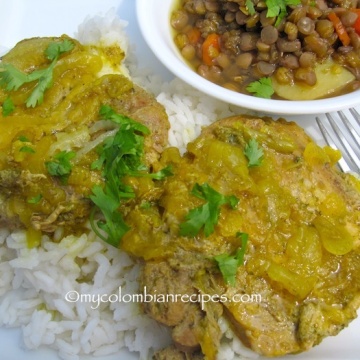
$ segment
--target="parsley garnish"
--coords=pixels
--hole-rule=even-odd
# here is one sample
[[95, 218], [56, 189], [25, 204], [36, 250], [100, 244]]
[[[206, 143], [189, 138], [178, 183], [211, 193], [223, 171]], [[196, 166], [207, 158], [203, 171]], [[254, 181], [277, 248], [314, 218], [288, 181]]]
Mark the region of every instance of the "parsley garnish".
[[208, 185], [206, 182], [203, 185], [195, 184], [191, 192], [195, 196], [206, 201], [204, 205], [200, 206], [189, 211], [185, 218], [186, 221], [180, 224], [180, 235], [185, 236], [196, 236], [204, 226], [205, 237], [214, 232], [214, 228], [218, 221], [221, 205], [227, 204], [234, 208], [235, 208], [239, 200], [234, 196], [225, 196], [219, 193]]
[[27, 200], [29, 201], [26, 201], [30, 204], [35, 204], [39, 203], [43, 196], [41, 195], [43, 194], [38, 194], [38, 195], [33, 197]]
[[23, 146], [18, 150], [21, 152], [31, 153], [35, 153], [35, 150], [29, 146]]
[[263, 77], [256, 81], [251, 82], [246, 88], [246, 90], [258, 97], [264, 98], [268, 98], [270, 99], [274, 92], [274, 90], [272, 86], [272, 82], [270, 78], [268, 77]]
[[70, 160], [76, 156], [75, 152], [71, 151], [61, 151], [53, 157], [53, 160], [45, 162], [45, 165], [49, 174], [52, 176], [55, 176], [59, 178], [62, 183], [62, 184], [66, 184], [72, 169], [72, 165], [70, 161]]
[[[92, 169], [102, 170], [102, 174], [105, 181], [104, 188], [98, 185], [93, 188], [90, 198], [102, 213], [104, 218], [95, 222], [93, 212], [91, 218], [91, 224], [93, 229], [100, 238], [112, 245], [117, 247], [123, 236], [129, 229], [122, 216], [119, 209], [122, 202], [135, 197], [135, 194], [132, 187], [125, 184], [122, 179], [126, 176], [144, 176], [153, 178], [155, 180], [161, 180], [172, 174], [169, 167], [163, 169], [156, 173], [149, 173], [148, 169], [143, 163], [144, 135], [150, 134], [150, 130], [144, 125], [126, 116], [116, 113], [110, 106], [102, 106], [100, 110], [100, 115], [107, 120], [111, 120], [119, 125], [119, 129], [115, 135], [106, 139], [98, 149], [99, 159], [92, 164]], [[102, 229], [107, 235], [105, 238], [96, 228]]]
[[128, 175], [138, 177], [147, 177], [156, 180], [162, 180], [167, 177], [173, 175], [172, 168], [172, 166], [170, 165], [155, 173], [147, 173], [136, 171], [129, 171]]
[[268, 9], [267, 12], [267, 17], [277, 17], [276, 21], [275, 26], [279, 25], [282, 19], [286, 17], [287, 13], [287, 6], [299, 5], [301, 2], [301, 0], [265, 0], [266, 5]]
[[[105, 241], [116, 247], [118, 246], [122, 237], [130, 228], [125, 222], [122, 215], [119, 210], [119, 207], [122, 199], [121, 195], [118, 193], [112, 193], [110, 187], [105, 185], [104, 190], [101, 186], [97, 185], [92, 188], [93, 195], [89, 196], [94, 203], [101, 211], [104, 217], [104, 220], [98, 220], [95, 227], [94, 212], [93, 210], [90, 220], [91, 225], [96, 234]], [[108, 235], [105, 238], [97, 229], [97, 227], [103, 230]], [[125, 196], [123, 198], [126, 199], [129, 197]]]
[[11, 114], [15, 109], [15, 107], [11, 98], [9, 97], [7, 97], [3, 103], [2, 106], [2, 113], [4, 117], [5, 117]]
[[262, 161], [264, 153], [262, 148], [259, 148], [257, 141], [254, 139], [250, 139], [250, 140], [246, 145], [244, 151], [244, 153], [248, 160], [248, 167], [255, 167], [260, 165]]
[[254, 15], [256, 12], [254, 5], [254, 2], [253, 4], [252, 0], [246, 0], [245, 2], [246, 8], [247, 8], [250, 15]]
[[222, 254], [214, 257], [215, 262], [216, 261], [226, 283], [232, 286], [235, 286], [236, 279], [236, 275], [238, 267], [243, 264], [248, 238], [248, 234], [239, 232], [235, 235], [240, 238], [242, 243], [240, 248], [236, 251], [235, 255]]
[[67, 39], [66, 39], [61, 42], [51, 42], [45, 51], [45, 55], [51, 62], [47, 68], [39, 70], [36, 70], [28, 74], [21, 71], [16, 68], [11, 64], [0, 64], [0, 86], [4, 87], [8, 91], [18, 90], [23, 85], [37, 80], [37, 83], [29, 97], [26, 101], [26, 107], [34, 107], [38, 104], [42, 104], [45, 91], [51, 87], [53, 79], [53, 70], [59, 57], [62, 53], [70, 51], [74, 46], [73, 42]]
[[24, 135], [20, 135], [18, 138], [19, 141], [24, 142], [30, 142], [30, 140], [25, 136]]

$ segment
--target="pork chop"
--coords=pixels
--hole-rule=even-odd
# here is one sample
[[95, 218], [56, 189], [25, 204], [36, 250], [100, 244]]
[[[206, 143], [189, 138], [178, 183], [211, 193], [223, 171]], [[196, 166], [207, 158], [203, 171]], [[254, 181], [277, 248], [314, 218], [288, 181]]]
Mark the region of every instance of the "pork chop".
[[[73, 48], [60, 56], [54, 67], [52, 85], [44, 92], [44, 99], [33, 107], [25, 105], [25, 100], [33, 93], [36, 82], [24, 83], [19, 89], [9, 90], [5, 84], [0, 90], [0, 103], [5, 107], [6, 100], [10, 98], [15, 109], [7, 115], [3, 110], [0, 115], [0, 224], [12, 228], [26, 227], [38, 231], [52, 233], [61, 225], [70, 232], [76, 232], [89, 217], [90, 210], [92, 205], [89, 196], [94, 185], [101, 185], [105, 182], [100, 171], [93, 169], [91, 164], [98, 158], [95, 146], [101, 143], [96, 139], [105, 139], [107, 133], [113, 133], [115, 126], [101, 116], [99, 111], [102, 105], [110, 106], [115, 112], [128, 117], [147, 126], [151, 133], [145, 137], [145, 163], [149, 168], [158, 160], [159, 154], [167, 143], [169, 125], [165, 111], [152, 95], [133, 83], [130, 79], [119, 72], [120, 63], [124, 55], [120, 49], [116, 47], [106, 52], [112, 58], [104, 58], [103, 51], [96, 51], [96, 47], [87, 47], [66, 36], [61, 37], [34, 38], [21, 41], [7, 54], [2, 57], [0, 65], [13, 67], [27, 75], [48, 68], [50, 63], [45, 54], [49, 44], [61, 44], [65, 39], [73, 44]], [[45, 165], [61, 152], [73, 152], [77, 155], [72, 161], [71, 173], [64, 183], [50, 174]], [[104, 74], [102, 65], [107, 62], [118, 65], [118, 73]], [[4, 67], [1, 71], [6, 71], [9, 67]]]
[[[189, 355], [200, 346], [206, 359], [215, 359], [222, 333], [216, 324], [223, 315], [230, 321], [234, 332], [244, 344], [259, 354], [271, 357], [307, 351], [328, 336], [336, 335], [354, 319], [360, 303], [360, 181], [352, 175], [340, 173], [335, 167], [340, 153], [328, 147], [322, 148], [316, 145], [297, 124], [283, 120], [245, 116], [236, 116], [218, 121], [204, 130], [198, 138], [188, 145], [187, 152], [182, 158], [175, 149], [164, 149], [160, 163], [173, 165], [174, 176], [167, 178], [157, 196], [151, 199], [151, 206], [146, 208], [137, 207], [126, 218], [133, 227], [123, 239], [123, 249], [145, 260], [141, 284], [157, 294], [178, 292], [190, 295], [197, 293], [216, 296], [214, 302], [222, 307], [222, 312], [215, 306], [202, 307], [201, 300], [190, 305], [186, 303], [147, 304], [143, 307], [149, 315], [173, 329], [174, 344]], [[206, 227], [201, 228], [196, 234], [187, 235], [182, 232], [184, 225], [196, 227], [197, 223], [208, 220], [211, 203], [199, 194], [199, 188], [205, 184], [223, 196], [234, 196], [239, 200], [236, 206], [222, 205], [213, 231], [205, 235]], [[236, 251], [243, 246], [238, 237], [238, 233], [247, 234], [248, 240], [243, 264], [238, 265], [233, 283], [225, 277], [215, 257], [224, 255], [234, 262]], [[205, 332], [211, 335], [212, 343], [204, 338], [204, 321], [207, 317], [212, 325]], [[243, 294], [248, 301], [238, 301]]]

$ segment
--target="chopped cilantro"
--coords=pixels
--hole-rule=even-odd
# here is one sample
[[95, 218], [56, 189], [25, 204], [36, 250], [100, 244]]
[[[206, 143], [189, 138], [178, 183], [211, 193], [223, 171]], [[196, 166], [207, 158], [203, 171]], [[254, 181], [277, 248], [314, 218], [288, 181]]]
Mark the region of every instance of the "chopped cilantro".
[[38, 104], [41, 104], [43, 101], [45, 91], [51, 87], [53, 80], [53, 70], [55, 66], [56, 61], [53, 61], [48, 68], [41, 70], [37, 70], [30, 74], [28, 78], [28, 82], [39, 80], [37, 84], [30, 95], [26, 101], [26, 107], [34, 107]]
[[26, 201], [30, 204], [35, 204], [39, 203], [43, 196], [41, 195], [43, 194], [38, 194], [38, 195], [33, 197], [27, 200], [29, 201]]
[[270, 78], [268, 77], [263, 77], [256, 81], [251, 82], [246, 88], [246, 90], [258, 97], [270, 99], [274, 92], [274, 90], [272, 86], [272, 82]]
[[20, 135], [18, 138], [19, 141], [24, 142], [30, 142], [30, 140], [25, 136], [24, 135]]
[[204, 205], [200, 206], [189, 211], [185, 218], [186, 221], [180, 224], [180, 235], [185, 236], [195, 236], [200, 232], [201, 228], [204, 228], [205, 237], [214, 232], [214, 228], [218, 221], [221, 205], [227, 204], [234, 208], [235, 208], [239, 200], [234, 196], [225, 196], [219, 193], [208, 185], [206, 182], [203, 185], [195, 184], [191, 192], [195, 196], [206, 201]]
[[[156, 173], [149, 173], [149, 169], [143, 164], [144, 135], [150, 134], [150, 130], [144, 125], [126, 116], [116, 113], [110, 106], [102, 106], [100, 110], [100, 116], [105, 119], [113, 121], [119, 125], [119, 129], [115, 135], [106, 139], [98, 149], [99, 158], [92, 164], [91, 168], [101, 170], [105, 181], [104, 188], [98, 185], [93, 188], [90, 198], [101, 212], [104, 218], [103, 220], [94, 221], [94, 212], [91, 218], [91, 225], [94, 230], [103, 240], [116, 247], [118, 246], [124, 234], [129, 230], [129, 226], [125, 222], [119, 209], [122, 203], [127, 200], [136, 197], [133, 188], [122, 181], [125, 176], [140, 176], [153, 178], [155, 180], [161, 180], [168, 176], [172, 175], [171, 169], [167, 167]], [[106, 233], [106, 237], [99, 232], [98, 228], [102, 230]]]
[[248, 167], [255, 167], [260, 165], [262, 161], [264, 153], [262, 148], [258, 148], [260, 147], [255, 139], [250, 139], [250, 140], [246, 145], [244, 151], [244, 153], [248, 160]]
[[6, 91], [18, 90], [22, 85], [28, 82], [28, 75], [17, 69], [12, 65], [11, 64], [7, 64], [5, 63], [0, 65], [0, 78], [0, 86], [4, 87]]
[[18, 150], [21, 152], [31, 153], [35, 153], [35, 150], [29, 146], [23, 146]]
[[51, 42], [45, 51], [45, 54], [47, 58], [51, 61], [55, 60], [63, 53], [71, 51], [74, 47], [74, 43], [69, 39], [64, 39], [63, 41], [59, 42]]
[[62, 183], [62, 184], [66, 184], [69, 176], [72, 170], [72, 165], [70, 161], [71, 159], [75, 157], [75, 152], [71, 151], [61, 151], [53, 157], [53, 160], [45, 162], [45, 165], [49, 174], [52, 176], [55, 176], [59, 178]]
[[51, 62], [47, 68], [39, 70], [36, 70], [28, 74], [21, 71], [16, 68], [11, 64], [0, 64], [0, 86], [4, 87], [8, 91], [18, 90], [23, 85], [37, 80], [37, 83], [29, 97], [26, 101], [26, 107], [34, 107], [43, 102], [43, 97], [46, 90], [51, 87], [53, 79], [53, 70], [57, 61], [59, 56], [63, 53], [71, 50], [75, 46], [70, 40], [66, 39], [61, 42], [51, 42], [45, 51], [45, 55]]
[[251, 0], [246, 0], [245, 2], [246, 8], [247, 8], [250, 15], [254, 15], [256, 12], [253, 1]]
[[[105, 241], [112, 245], [116, 247], [118, 246], [121, 239], [125, 233], [129, 230], [129, 226], [125, 222], [119, 210], [120, 202], [105, 185], [105, 189], [97, 185], [92, 188], [93, 195], [89, 196], [94, 203], [101, 211], [104, 217], [104, 220], [98, 220], [95, 227], [95, 222], [93, 217], [94, 211], [92, 212], [91, 223], [93, 229], [97, 234], [101, 238]], [[97, 227], [103, 230], [107, 235], [107, 237], [105, 237], [97, 231]]]
[[2, 106], [2, 113], [4, 117], [5, 117], [11, 114], [15, 109], [15, 107], [11, 98], [9, 97], [7, 97], [3, 103]]
[[128, 175], [133, 176], [143, 177], [147, 177], [156, 180], [162, 180], [165, 178], [173, 175], [172, 168], [172, 166], [170, 165], [155, 173], [141, 172], [138, 171], [132, 172], [129, 171]]
[[301, 0], [265, 0], [265, 3], [268, 9], [267, 12], [267, 17], [277, 17], [276, 21], [275, 26], [279, 25], [282, 19], [286, 17], [287, 13], [287, 6], [299, 5], [301, 2]]
[[222, 254], [214, 257], [215, 262], [216, 261], [226, 283], [232, 286], [235, 286], [236, 280], [236, 275], [238, 267], [244, 263], [244, 257], [246, 249], [248, 238], [248, 234], [239, 232], [235, 235], [240, 238], [242, 243], [240, 248], [236, 251], [235, 255]]
[[148, 176], [155, 180], [161, 180], [165, 178], [173, 175], [172, 168], [172, 166], [170, 165], [155, 173], [150, 174], [146, 175]]

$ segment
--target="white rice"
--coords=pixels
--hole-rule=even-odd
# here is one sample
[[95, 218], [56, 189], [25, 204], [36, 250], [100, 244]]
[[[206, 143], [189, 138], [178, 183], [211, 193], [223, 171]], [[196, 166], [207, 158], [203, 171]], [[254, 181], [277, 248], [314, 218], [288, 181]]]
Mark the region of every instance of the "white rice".
[[[67, 301], [65, 296], [71, 291], [81, 294], [99, 295], [106, 294], [117, 294], [120, 286], [123, 294], [138, 294], [139, 290], [137, 279], [139, 272], [139, 265], [131, 260], [129, 256], [98, 239], [91, 231], [79, 237], [71, 236], [63, 237], [61, 228], [55, 235], [56, 243], [44, 236], [40, 247], [31, 249], [27, 247], [25, 231], [18, 231], [11, 233], [5, 229], [0, 229], [0, 326], [21, 328], [24, 348], [37, 349], [45, 346], [56, 350], [61, 359], [76, 360], [82, 355], [103, 356], [116, 353], [124, 349], [138, 353], [140, 359], [147, 359], [152, 350], [162, 348], [171, 343], [168, 331], [157, 323], [141, 313], [138, 302], [102, 302], [97, 308], [93, 302], [75, 301]], [[219, 118], [232, 115], [240, 110], [220, 101], [207, 97], [176, 78], [168, 83], [144, 70], [139, 71], [135, 58], [129, 52], [125, 63], [133, 80], [156, 95], [158, 101], [165, 106], [171, 125], [169, 136], [169, 144], [180, 148], [181, 152], [185, 151], [187, 143], [199, 135], [202, 127], [207, 125]], [[102, 43], [108, 45], [114, 42], [119, 42], [124, 50], [129, 51], [129, 45], [125, 31], [126, 23], [118, 18], [114, 12], [110, 12], [104, 17], [91, 18], [81, 25], [76, 36], [83, 43]], [[230, 330], [224, 319], [220, 324], [224, 334], [224, 338], [219, 355], [219, 360], [229, 359], [243, 353], [249, 358], [254, 358], [254, 353], [246, 350]]]
[[106, 355], [117, 352], [122, 348], [127, 348], [131, 351], [139, 352], [140, 359], [148, 358], [150, 349], [166, 346], [169, 342], [169, 336], [166, 330], [142, 313], [137, 303], [131, 302], [125, 304], [120, 302], [110, 301], [98, 303], [94, 301], [67, 301], [65, 296], [70, 291], [80, 294], [100, 295], [105, 294], [118, 294], [120, 286], [123, 294], [139, 294], [137, 279], [139, 268], [126, 254], [99, 240], [90, 232], [79, 237], [69, 236], [56, 243], [44, 236], [40, 247], [31, 249], [27, 247], [25, 231], [18, 231], [11, 234], [5, 230], [0, 231], [0, 250], [0, 326], [21, 327], [25, 346], [29, 349], [35, 349], [45, 345], [58, 350], [61, 359], [77, 359], [79, 354]]

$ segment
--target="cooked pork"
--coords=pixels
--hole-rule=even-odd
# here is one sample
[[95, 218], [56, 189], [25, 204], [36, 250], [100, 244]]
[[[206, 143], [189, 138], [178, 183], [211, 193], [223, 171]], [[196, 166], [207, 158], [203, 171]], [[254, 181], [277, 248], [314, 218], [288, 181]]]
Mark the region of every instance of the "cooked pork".
[[[172, 328], [175, 347], [189, 356], [200, 347], [206, 359], [215, 359], [221, 335], [217, 322], [224, 315], [231, 324], [233, 331], [244, 344], [260, 354], [271, 357], [303, 352], [320, 343], [325, 337], [337, 334], [355, 318], [360, 302], [360, 181], [351, 175], [338, 172], [335, 165], [340, 153], [328, 147], [321, 148], [312, 141], [299, 126], [291, 122], [246, 116], [235, 116], [215, 123], [203, 131], [200, 137], [188, 145], [188, 151], [182, 158], [175, 149], [165, 149], [160, 160], [163, 164], [172, 164], [174, 176], [168, 177], [148, 207], [137, 206], [127, 215], [127, 222], [133, 226], [123, 239], [123, 249], [145, 260], [141, 284], [154, 294], [191, 294], [198, 293], [212, 295], [217, 299], [202, 306], [201, 301], [193, 303], [162, 303], [144, 304], [144, 310], [155, 319]], [[200, 192], [205, 185], [217, 192], [216, 199], [234, 196], [239, 200], [234, 207], [224, 201], [220, 207], [218, 220], [214, 224], [213, 231], [208, 231], [206, 223], [211, 217], [212, 200]], [[237, 263], [233, 280], [229, 277], [216, 259], [224, 255], [233, 266], [236, 252], [245, 246], [238, 234], [246, 234], [248, 238], [243, 264]], [[258, 301], [229, 301], [242, 295], [258, 295]], [[186, 233], [187, 227], [192, 229], [202, 222], [196, 232]]]
[[[0, 90], [0, 100], [3, 110], [0, 115], [0, 224], [10, 227], [25, 227], [44, 232], [52, 232], [59, 226], [65, 226], [68, 231], [74, 231], [89, 218], [91, 203], [89, 196], [94, 185], [102, 184], [104, 180], [99, 170], [92, 169], [91, 165], [97, 158], [96, 148], [97, 140], [114, 130], [115, 126], [102, 118], [99, 112], [101, 105], [110, 106], [114, 111], [146, 125], [151, 133], [145, 140], [146, 165], [150, 167], [157, 161], [159, 154], [167, 143], [168, 120], [164, 108], [149, 94], [120, 73], [104, 74], [103, 65], [109, 62], [119, 65], [124, 56], [123, 52], [115, 45], [108, 51], [82, 45], [73, 39], [64, 36], [60, 38], [34, 38], [21, 41], [7, 54], [1, 59], [2, 71], [8, 70], [9, 65], [26, 74], [49, 68], [50, 61], [45, 56], [49, 44], [60, 44], [67, 40], [73, 44], [73, 48], [61, 54], [54, 67], [51, 85], [44, 93], [44, 99], [34, 106], [25, 105], [25, 100], [33, 94], [37, 81], [25, 83], [18, 89], [9, 90], [5, 83]], [[66, 183], [49, 174], [45, 164], [63, 151], [76, 153], [72, 161], [72, 169]], [[6, 101], [10, 97], [15, 109], [6, 115]], [[108, 58], [103, 54], [111, 54]]]

